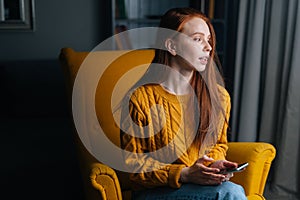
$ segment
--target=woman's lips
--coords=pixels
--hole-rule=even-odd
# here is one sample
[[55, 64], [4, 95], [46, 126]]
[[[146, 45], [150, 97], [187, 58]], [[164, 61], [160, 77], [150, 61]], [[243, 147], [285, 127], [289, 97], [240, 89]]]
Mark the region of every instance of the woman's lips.
[[205, 57], [200, 57], [199, 59], [201, 64], [204, 65], [206, 65], [208, 62], [208, 57], [204, 56]]

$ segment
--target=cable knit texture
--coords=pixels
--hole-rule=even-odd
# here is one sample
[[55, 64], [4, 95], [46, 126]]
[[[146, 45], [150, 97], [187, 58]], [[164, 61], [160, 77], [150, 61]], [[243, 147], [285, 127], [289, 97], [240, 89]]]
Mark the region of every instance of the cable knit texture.
[[[195, 110], [191, 95], [174, 95], [166, 91], [158, 84], [149, 84], [138, 88], [132, 95], [129, 102], [129, 116], [122, 116], [122, 125], [121, 140], [122, 148], [130, 152], [139, 153], [156, 153], [154, 157], [145, 154], [144, 156], [138, 156], [135, 154], [129, 154], [126, 158], [126, 164], [134, 169], [137, 173], [131, 173], [130, 178], [134, 184], [134, 189], [151, 188], [158, 186], [169, 186], [178, 189], [181, 185], [179, 181], [181, 169], [184, 167], [193, 165], [199, 157], [199, 146], [191, 145], [194, 139], [196, 132], [197, 122], [193, 114]], [[230, 97], [226, 90], [220, 86], [219, 88], [222, 105], [225, 109], [225, 116], [220, 110], [220, 120], [217, 143], [210, 149], [207, 155], [215, 160], [225, 159], [227, 148], [227, 125], [225, 118], [229, 119], [230, 105]]]

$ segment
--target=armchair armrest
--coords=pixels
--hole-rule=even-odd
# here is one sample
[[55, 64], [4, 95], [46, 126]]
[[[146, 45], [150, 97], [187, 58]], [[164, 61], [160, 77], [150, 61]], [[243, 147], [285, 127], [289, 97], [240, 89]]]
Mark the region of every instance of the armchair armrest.
[[245, 171], [239, 173], [235, 173], [233, 178], [231, 180], [234, 182], [243, 186], [245, 190], [247, 196], [254, 195], [258, 195], [262, 196], [264, 191], [265, 186], [267, 177], [270, 169], [271, 163], [275, 157], [276, 152], [275, 148], [271, 144], [260, 142], [229, 142], [228, 144], [229, 148], [227, 154], [227, 160], [234, 161], [238, 163], [248, 162], [250, 164]]
[[[119, 181], [117, 176], [114, 170], [106, 165], [99, 163], [93, 163], [91, 167], [91, 171], [90, 178], [93, 188], [99, 191], [103, 200], [108, 200], [106, 199], [113, 200], [117, 200], [122, 199], [122, 195]], [[91, 198], [94, 199], [96, 198]]]

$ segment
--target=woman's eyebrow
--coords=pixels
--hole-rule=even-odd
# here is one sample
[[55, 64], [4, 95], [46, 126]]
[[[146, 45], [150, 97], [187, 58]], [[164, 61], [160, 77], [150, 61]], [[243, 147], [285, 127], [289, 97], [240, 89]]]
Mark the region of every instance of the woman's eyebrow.
[[[205, 36], [205, 34], [201, 32], [194, 32], [196, 33], [192, 33], [190, 36], [198, 35], [198, 34], [202, 36]], [[209, 38], [212, 36], [210, 35], [206, 36]]]

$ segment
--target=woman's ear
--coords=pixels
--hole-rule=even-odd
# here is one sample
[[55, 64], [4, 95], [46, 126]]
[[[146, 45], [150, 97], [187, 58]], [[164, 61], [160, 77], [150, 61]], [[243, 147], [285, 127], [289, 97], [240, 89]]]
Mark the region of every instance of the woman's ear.
[[171, 39], [167, 39], [165, 42], [165, 46], [168, 51], [174, 56], [176, 56], [177, 52], [176, 54], [176, 48], [174, 40]]

